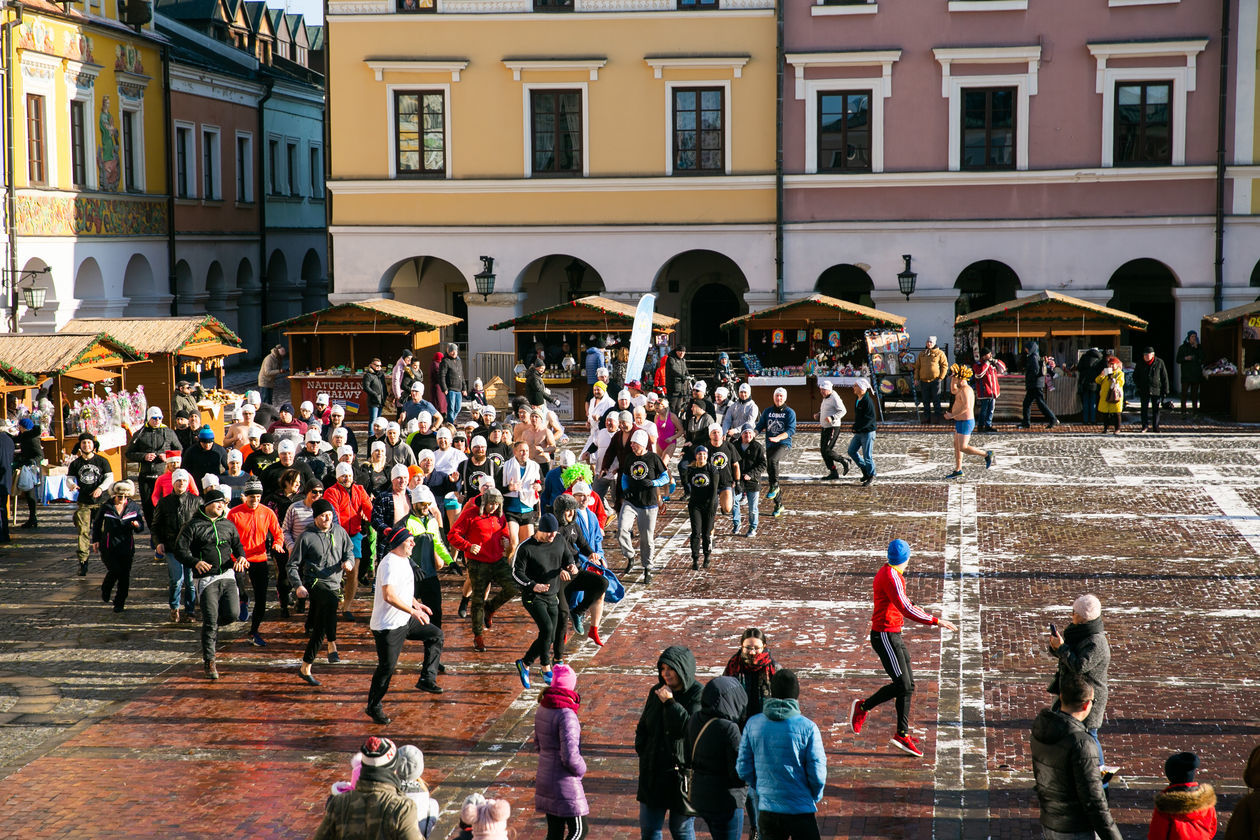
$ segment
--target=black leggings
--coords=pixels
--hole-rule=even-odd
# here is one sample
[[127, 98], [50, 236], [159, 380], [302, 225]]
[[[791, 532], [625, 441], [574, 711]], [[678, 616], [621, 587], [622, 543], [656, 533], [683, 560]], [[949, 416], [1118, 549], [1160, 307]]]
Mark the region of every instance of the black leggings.
[[277, 586], [278, 602], [283, 610], [287, 610], [289, 603], [288, 597], [292, 590], [288, 578], [287, 571], [285, 567], [287, 562], [288, 554], [273, 553], [277, 567]]
[[584, 816], [566, 817], [551, 815], [546, 815], [547, 823], [547, 829], [546, 840], [583, 840], [587, 837], [586, 820]]
[[1199, 407], [1201, 388], [1200, 382], [1182, 382], [1181, 405], [1183, 411], [1186, 410], [1188, 403], [1192, 405], [1197, 410]]
[[571, 592], [581, 592], [583, 597], [579, 605], [567, 611], [574, 613], [582, 613], [588, 610], [605, 595], [608, 585], [608, 581], [604, 576], [590, 571], [582, 571], [566, 584], [562, 595], [563, 603], [560, 610], [564, 612], [568, 603], [567, 594]]
[[417, 579], [414, 589], [415, 598], [431, 610], [430, 623], [438, 628], [442, 627], [442, 617], [441, 588], [439, 579], [435, 576], [430, 578]]
[[876, 631], [871, 633], [870, 641], [886, 672], [892, 681], [863, 702], [863, 708], [868, 711], [890, 699], [896, 699], [897, 719], [897, 734], [909, 734], [909, 711], [911, 699], [915, 689], [909, 657], [900, 632], [888, 632]]
[[779, 463], [782, 459], [791, 449], [790, 445], [785, 443], [777, 444], [771, 443], [766, 445], [767, 469], [767, 475], [770, 488], [776, 487], [778, 483], [778, 479]]
[[700, 555], [702, 547], [705, 558], [711, 554], [711, 541], [715, 512], [712, 503], [702, 505], [689, 505], [688, 509], [691, 527], [690, 540], [691, 557], [696, 560]]
[[543, 595], [527, 593], [522, 599], [522, 604], [533, 619], [538, 628], [538, 635], [523, 657], [523, 662], [530, 666], [537, 658], [545, 668], [552, 664], [553, 654], [555, 659], [561, 659], [565, 628], [561, 620], [561, 613], [559, 599], [556, 595]]
[[822, 429], [820, 440], [820, 449], [824, 463], [829, 472], [835, 472], [837, 463], [846, 460], [844, 456], [834, 451], [837, 441], [840, 436], [841, 429], [837, 427], [827, 427]]
[[318, 586], [309, 590], [309, 612], [306, 623], [309, 630], [309, 639], [302, 660], [308, 664], [313, 663], [318, 652], [326, 639], [330, 643], [336, 643], [336, 636], [339, 600], [337, 591]]
[[1098, 416], [1101, 420], [1103, 433], [1105, 433], [1109, 426], [1114, 427], [1117, 432], [1119, 431], [1122, 418], [1122, 412], [1099, 412]]
[[267, 605], [270, 574], [270, 564], [265, 560], [261, 561], [249, 563], [248, 573], [253, 594], [253, 599], [251, 607], [251, 624], [250, 635], [257, 635], [265, 615]]
[[102, 584], [102, 598], [108, 598], [112, 590], [117, 587], [113, 600], [113, 606], [117, 609], [123, 609], [129, 591], [130, 577], [134, 555], [104, 556], [103, 561], [107, 571]]

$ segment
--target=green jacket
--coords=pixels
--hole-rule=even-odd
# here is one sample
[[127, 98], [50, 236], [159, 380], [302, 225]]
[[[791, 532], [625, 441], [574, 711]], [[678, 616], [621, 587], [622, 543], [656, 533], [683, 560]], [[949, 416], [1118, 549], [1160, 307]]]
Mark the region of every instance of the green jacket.
[[423, 840], [419, 827], [419, 820], [415, 802], [387, 782], [360, 778], [355, 789], [347, 793], [330, 795], [327, 801], [323, 818], [312, 840]]
[[452, 564], [452, 558], [441, 538], [437, 520], [431, 516], [419, 517], [413, 514], [408, 516], [406, 522], [409, 531], [416, 541], [410, 560], [418, 570], [421, 580], [437, 576], [438, 568], [435, 561], [435, 556], [445, 564]]

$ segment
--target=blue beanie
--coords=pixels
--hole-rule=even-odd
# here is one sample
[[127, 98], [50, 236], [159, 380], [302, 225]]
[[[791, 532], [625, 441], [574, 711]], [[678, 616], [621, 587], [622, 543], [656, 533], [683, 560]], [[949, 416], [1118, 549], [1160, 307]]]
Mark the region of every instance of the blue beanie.
[[202, 426], [198, 433], [198, 439], [201, 441], [212, 441], [216, 438], [213, 429], [207, 424]]
[[901, 565], [907, 562], [910, 557], [910, 547], [903, 539], [894, 539], [889, 544], [887, 552], [888, 562], [892, 565]]
[[18, 426], [23, 430], [29, 430], [34, 428], [34, 423], [30, 417], [22, 417], [19, 421]]

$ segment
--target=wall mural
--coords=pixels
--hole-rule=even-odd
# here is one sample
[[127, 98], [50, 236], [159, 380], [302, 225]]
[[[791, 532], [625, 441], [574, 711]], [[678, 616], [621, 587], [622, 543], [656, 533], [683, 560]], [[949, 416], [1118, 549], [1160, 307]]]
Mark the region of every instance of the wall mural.
[[38, 18], [31, 22], [24, 22], [16, 29], [16, 48], [21, 49], [29, 49], [63, 57], [75, 61], [91, 64], [95, 63], [91, 38], [79, 32], [63, 31], [61, 49], [56, 48], [56, 31]]
[[122, 71], [138, 75], [146, 75], [140, 52], [132, 44], [118, 44], [115, 50], [115, 70]]
[[117, 192], [120, 181], [119, 133], [110, 111], [111, 96], [105, 95], [102, 99], [101, 109], [98, 122], [100, 136], [96, 152], [99, 189], [104, 192]]
[[167, 216], [165, 202], [161, 200], [145, 200], [102, 198], [86, 196], [55, 195], [51, 196], [17, 195], [16, 200], [16, 221], [19, 234], [31, 236], [164, 236], [167, 232]]

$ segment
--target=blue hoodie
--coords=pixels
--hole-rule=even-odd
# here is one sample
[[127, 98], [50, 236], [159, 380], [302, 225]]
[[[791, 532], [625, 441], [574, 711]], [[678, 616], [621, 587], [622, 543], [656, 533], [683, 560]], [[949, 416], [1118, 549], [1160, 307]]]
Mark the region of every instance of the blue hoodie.
[[827, 773], [826, 758], [819, 730], [813, 722], [800, 714], [798, 700], [770, 698], [764, 701], [762, 714], [755, 715], [748, 720], [741, 739], [736, 767], [738, 775], [756, 789], [762, 810], [782, 814], [816, 813], [816, 802], [822, 798]]

